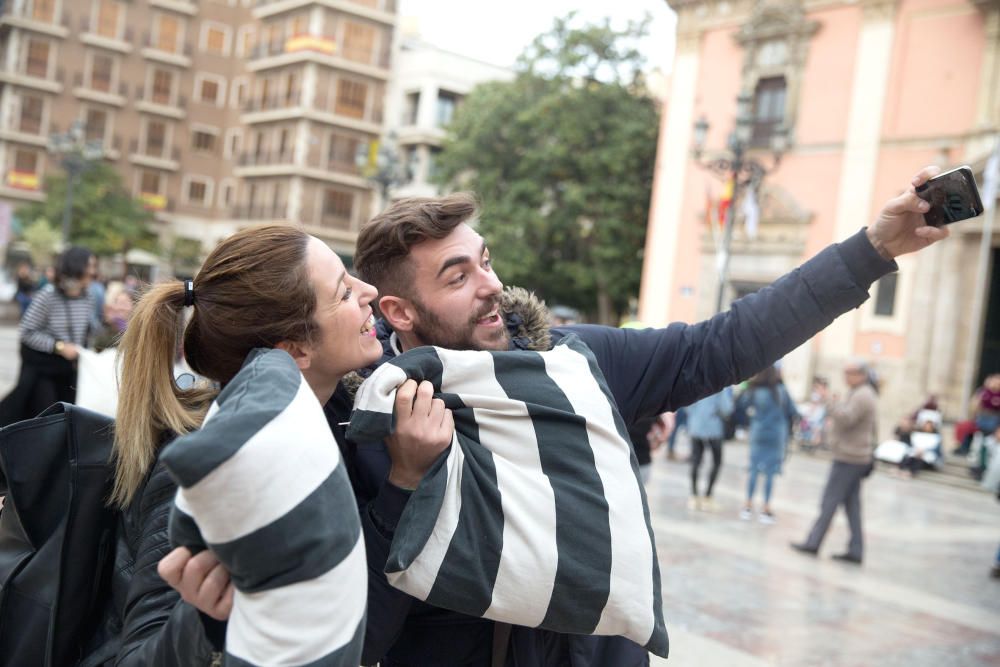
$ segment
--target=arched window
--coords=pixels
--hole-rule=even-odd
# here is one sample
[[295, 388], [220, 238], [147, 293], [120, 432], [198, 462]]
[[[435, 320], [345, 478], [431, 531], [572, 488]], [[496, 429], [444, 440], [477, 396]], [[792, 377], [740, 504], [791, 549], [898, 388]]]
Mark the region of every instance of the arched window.
[[754, 93], [753, 108], [753, 125], [751, 139], [751, 144], [756, 147], [769, 147], [774, 134], [785, 123], [786, 95], [787, 83], [783, 76], [762, 78], [758, 82]]

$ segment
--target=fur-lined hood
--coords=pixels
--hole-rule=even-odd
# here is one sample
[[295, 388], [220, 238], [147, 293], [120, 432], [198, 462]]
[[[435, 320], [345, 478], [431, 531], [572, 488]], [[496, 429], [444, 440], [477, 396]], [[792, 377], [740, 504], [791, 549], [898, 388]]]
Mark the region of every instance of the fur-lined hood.
[[[502, 295], [500, 307], [511, 339], [511, 349], [546, 351], [552, 348], [549, 310], [543, 301], [536, 297], [533, 293], [518, 287], [506, 287]], [[377, 336], [383, 347], [383, 357], [371, 366], [348, 374], [342, 379], [341, 384], [352, 398], [363, 381], [379, 366], [397, 355], [390, 341], [394, 331], [383, 318], [376, 321]]]

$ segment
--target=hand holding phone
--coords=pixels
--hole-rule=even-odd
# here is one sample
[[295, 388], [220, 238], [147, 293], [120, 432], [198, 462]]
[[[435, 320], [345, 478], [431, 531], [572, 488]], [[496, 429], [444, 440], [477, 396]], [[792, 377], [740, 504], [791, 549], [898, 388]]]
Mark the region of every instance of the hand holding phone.
[[916, 195], [929, 203], [931, 208], [923, 215], [927, 225], [938, 227], [978, 216], [985, 210], [971, 169], [967, 166], [962, 166], [932, 178], [916, 189]]

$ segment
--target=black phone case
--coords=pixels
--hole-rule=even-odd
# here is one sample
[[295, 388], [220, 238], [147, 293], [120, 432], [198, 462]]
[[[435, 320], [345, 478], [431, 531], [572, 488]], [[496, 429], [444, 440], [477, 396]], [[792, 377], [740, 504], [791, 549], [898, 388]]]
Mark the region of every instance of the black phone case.
[[938, 227], [981, 215], [984, 210], [975, 180], [970, 169], [962, 168], [931, 179], [916, 189], [917, 195], [932, 206], [924, 215], [926, 225]]

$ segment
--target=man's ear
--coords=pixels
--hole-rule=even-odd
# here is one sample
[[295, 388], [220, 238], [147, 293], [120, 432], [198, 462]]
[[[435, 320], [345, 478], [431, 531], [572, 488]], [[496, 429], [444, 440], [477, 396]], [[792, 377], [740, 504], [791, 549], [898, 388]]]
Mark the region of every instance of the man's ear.
[[311, 351], [309, 347], [299, 342], [287, 341], [281, 341], [275, 345], [275, 349], [280, 349], [286, 351], [293, 359], [301, 371], [308, 369], [311, 365]]
[[407, 332], [412, 331], [416, 316], [416, 311], [412, 303], [407, 299], [401, 297], [391, 296], [382, 296], [379, 301], [379, 308], [384, 318], [396, 332]]

